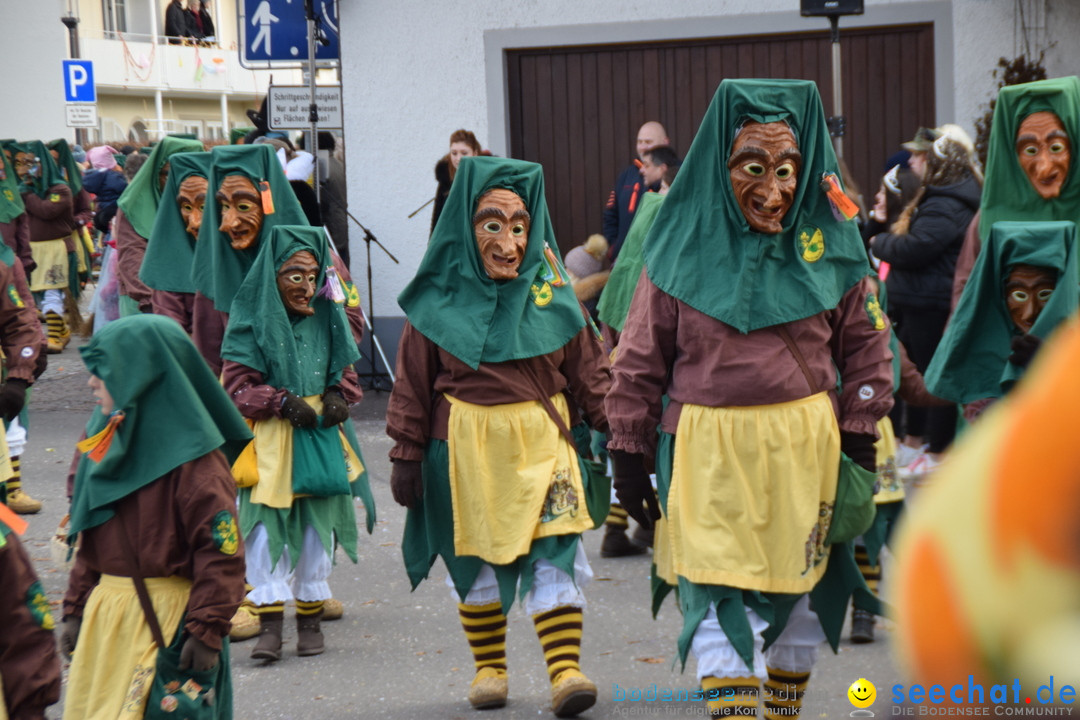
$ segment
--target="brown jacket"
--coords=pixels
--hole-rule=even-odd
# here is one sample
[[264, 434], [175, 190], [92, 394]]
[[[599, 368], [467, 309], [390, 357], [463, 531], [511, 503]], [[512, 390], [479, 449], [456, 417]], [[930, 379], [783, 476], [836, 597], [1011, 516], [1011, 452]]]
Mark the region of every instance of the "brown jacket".
[[113, 237], [116, 243], [117, 261], [117, 272], [120, 294], [128, 297], [137, 302], [142, 312], [150, 312], [152, 307], [151, 297], [153, 291], [138, 277], [146, 250], [148, 241], [137, 233], [122, 210], [118, 210], [115, 217]]
[[15, 268], [0, 262], [0, 347], [3, 351], [7, 378], [17, 378], [33, 384], [40, 354], [44, 351], [44, 341], [40, 321], [19, 260], [15, 258]]
[[43, 199], [33, 192], [25, 192], [22, 196], [30, 222], [29, 235], [31, 243], [64, 238], [68, 253], [75, 252], [75, 246], [70, 234], [74, 225], [72, 192], [66, 184], [57, 184], [50, 188]]

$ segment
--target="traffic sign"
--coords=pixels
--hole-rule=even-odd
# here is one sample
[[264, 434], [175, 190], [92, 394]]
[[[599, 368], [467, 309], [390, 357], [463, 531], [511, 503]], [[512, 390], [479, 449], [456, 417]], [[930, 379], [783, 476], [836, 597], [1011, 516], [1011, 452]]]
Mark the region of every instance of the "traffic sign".
[[96, 91], [93, 73], [93, 63], [89, 60], [62, 60], [64, 77], [65, 97], [66, 102], [92, 103], [96, 102]]
[[69, 103], [65, 105], [66, 111], [66, 120], [67, 127], [77, 128], [82, 127], [98, 127], [98, 116], [96, 103]]
[[[267, 104], [268, 128], [275, 130], [309, 129], [311, 125], [309, 118], [310, 88], [306, 86], [290, 86], [270, 85], [267, 92]], [[318, 109], [318, 128], [323, 129], [343, 129], [343, 121], [340, 85], [316, 86], [316, 102]]]
[[[237, 4], [240, 33], [240, 62], [245, 68], [302, 67], [308, 63], [308, 27], [305, 8], [306, 0], [242, 0]], [[320, 28], [328, 44], [316, 43], [316, 64], [321, 67], [337, 65], [340, 53], [338, 10], [337, 0], [312, 0], [317, 15], [321, 16]]]

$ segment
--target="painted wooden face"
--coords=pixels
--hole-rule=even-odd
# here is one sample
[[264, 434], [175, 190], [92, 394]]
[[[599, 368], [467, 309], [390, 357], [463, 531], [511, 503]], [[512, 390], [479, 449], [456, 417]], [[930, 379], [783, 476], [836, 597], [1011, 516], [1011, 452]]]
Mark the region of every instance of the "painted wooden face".
[[313, 255], [306, 250], [291, 255], [282, 265], [277, 272], [277, 285], [284, 305], [289, 315], [310, 316], [315, 313], [310, 304], [315, 294], [319, 267]]
[[176, 200], [187, 232], [195, 239], [197, 239], [202, 220], [208, 185], [208, 179], [197, 175], [193, 175], [188, 177], [181, 183]]
[[1030, 331], [1034, 323], [1053, 293], [1057, 282], [1057, 273], [1049, 268], [1021, 264], [1015, 266], [1010, 270], [1005, 287], [1006, 304], [1013, 322], [1021, 332], [1026, 333]]
[[530, 217], [523, 200], [514, 192], [504, 189], [492, 189], [479, 198], [473, 221], [474, 230], [485, 272], [494, 280], [512, 280], [518, 276], [518, 269], [523, 259], [528, 240]]
[[16, 152], [13, 161], [15, 172], [21, 182], [27, 182], [33, 178], [40, 176], [40, 163], [34, 154], [25, 152]]
[[728, 165], [731, 182], [735, 197], [751, 229], [759, 233], [775, 234], [782, 232], [782, 222], [793, 202], [798, 182], [801, 159], [796, 140], [789, 126], [785, 122], [762, 123], [748, 122], [735, 138]]
[[1019, 163], [1035, 189], [1043, 199], [1052, 199], [1058, 197], [1068, 174], [1071, 158], [1070, 140], [1060, 119], [1054, 113], [1043, 111], [1031, 114], [1023, 120], [1018, 128], [1016, 140], [1016, 150]]
[[237, 250], [243, 250], [255, 246], [262, 228], [264, 217], [260, 196], [251, 180], [241, 175], [229, 175], [224, 178], [216, 194], [216, 200], [220, 206], [222, 220], [218, 230], [229, 235], [232, 247]]

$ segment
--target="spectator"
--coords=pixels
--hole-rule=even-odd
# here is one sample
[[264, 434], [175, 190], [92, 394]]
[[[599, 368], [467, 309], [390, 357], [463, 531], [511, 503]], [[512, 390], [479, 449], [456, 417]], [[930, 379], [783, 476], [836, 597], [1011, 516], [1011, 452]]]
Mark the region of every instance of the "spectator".
[[205, 31], [203, 27], [202, 17], [200, 12], [201, 4], [200, 0], [188, 0], [185, 12], [187, 28], [190, 35], [194, 40], [202, 40], [206, 35]]
[[116, 212], [117, 201], [128, 184], [122, 168], [115, 159], [116, 150], [108, 146], [101, 146], [90, 149], [88, 155], [92, 169], [83, 176], [83, 185], [86, 190], [96, 196], [96, 213], [94, 217], [94, 227], [104, 234], [109, 234], [109, 225]]
[[670, 144], [666, 131], [658, 121], [649, 121], [642, 125], [638, 132], [636, 144], [637, 157], [632, 164], [626, 167], [618, 177], [606, 205], [603, 216], [603, 233], [608, 241], [610, 248], [609, 254], [613, 262], [617, 257], [630, 226], [633, 216], [636, 211], [641, 195], [645, 190], [659, 190], [659, 182], [650, 185], [644, 184], [640, 171], [645, 151], [657, 146]]
[[202, 0], [199, 4], [198, 14], [201, 20], [201, 25], [204, 35], [203, 39], [207, 41], [216, 41], [216, 33], [215, 28], [209, 7], [209, 0]]
[[181, 0], [171, 0], [166, 10], [164, 32], [170, 44], [178, 45], [183, 43], [185, 38], [189, 37], [190, 33], [188, 26], [188, 17]]
[[445, 203], [462, 157], [485, 155], [491, 154], [482, 150], [479, 142], [476, 137], [471, 131], [460, 129], [450, 135], [450, 148], [448, 154], [439, 160], [435, 167], [435, 175], [438, 183], [431, 223], [431, 232], [433, 232]]
[[318, 151], [326, 150], [329, 154], [328, 173], [321, 181], [320, 207], [326, 228], [338, 253], [347, 268], [350, 264], [349, 235], [347, 203], [347, 180], [344, 164], [335, 156], [336, 140], [331, 132], [320, 132], [318, 138]]

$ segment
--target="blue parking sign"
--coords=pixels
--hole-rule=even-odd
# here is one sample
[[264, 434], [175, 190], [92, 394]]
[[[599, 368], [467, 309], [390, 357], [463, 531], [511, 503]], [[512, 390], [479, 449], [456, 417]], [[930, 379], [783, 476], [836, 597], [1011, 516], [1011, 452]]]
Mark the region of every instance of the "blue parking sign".
[[89, 60], [62, 60], [64, 77], [65, 101], [70, 102], [92, 103], [96, 102], [96, 91], [93, 73], [93, 63]]

